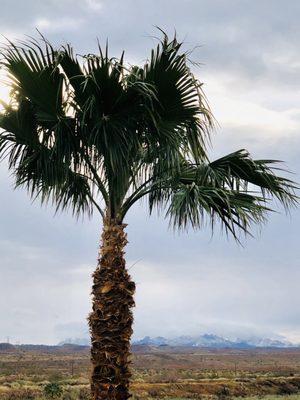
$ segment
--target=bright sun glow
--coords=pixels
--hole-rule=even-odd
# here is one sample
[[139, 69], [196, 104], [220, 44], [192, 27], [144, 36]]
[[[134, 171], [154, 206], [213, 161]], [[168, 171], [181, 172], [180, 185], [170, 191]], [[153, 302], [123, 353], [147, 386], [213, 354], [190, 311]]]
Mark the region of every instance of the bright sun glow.
[[0, 111], [4, 110], [3, 109], [3, 105], [2, 102], [7, 103], [9, 103], [10, 97], [10, 89], [8, 85], [7, 84], [7, 78], [6, 74], [2, 71], [0, 73], [0, 83], [1, 81], [0, 90], [0, 101], [1, 99], [0, 107]]

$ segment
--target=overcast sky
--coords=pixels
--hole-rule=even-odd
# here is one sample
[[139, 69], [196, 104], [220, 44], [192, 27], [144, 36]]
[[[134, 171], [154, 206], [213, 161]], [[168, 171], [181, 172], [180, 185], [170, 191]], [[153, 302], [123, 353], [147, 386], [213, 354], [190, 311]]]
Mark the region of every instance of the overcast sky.
[[[1, 0], [0, 33], [10, 38], [24, 38], [24, 34], [35, 35], [36, 27], [56, 44], [71, 42], [80, 54], [95, 51], [97, 36], [103, 43], [108, 37], [112, 55], [118, 56], [125, 48], [128, 63], [142, 63], [149, 55], [158, 33], [154, 26], [158, 25], [172, 35], [175, 29], [187, 48], [195, 48], [192, 58], [203, 65], [193, 71], [202, 81], [212, 109], [220, 127], [213, 137], [212, 158], [240, 148], [247, 148], [256, 157], [283, 159], [298, 181], [300, 169], [300, 2], [296, 0], [121, 0], [28, 0], [18, 2], [18, 6], [9, 0]], [[270, 216], [268, 224], [255, 232], [255, 239], [248, 238], [242, 247], [216, 233], [212, 239], [209, 230], [178, 235], [171, 232], [164, 218], [149, 217], [145, 207], [137, 206], [127, 216], [129, 241], [127, 256], [131, 274], [137, 283], [135, 337], [160, 335], [171, 336], [184, 334], [215, 333], [233, 338], [260, 335], [272, 337], [283, 336], [294, 342], [300, 342], [300, 254], [299, 237], [300, 209], [286, 216], [280, 208]], [[90, 309], [91, 274], [95, 266], [101, 223], [97, 218], [77, 222], [68, 214], [53, 216], [53, 209], [32, 204], [24, 190], [13, 191], [13, 182], [2, 163], [0, 172], [0, 343], [9, 336], [12, 342], [55, 343], [67, 337], [87, 336], [86, 317]], [[0, 91], [2, 98], [7, 95], [2, 84]]]

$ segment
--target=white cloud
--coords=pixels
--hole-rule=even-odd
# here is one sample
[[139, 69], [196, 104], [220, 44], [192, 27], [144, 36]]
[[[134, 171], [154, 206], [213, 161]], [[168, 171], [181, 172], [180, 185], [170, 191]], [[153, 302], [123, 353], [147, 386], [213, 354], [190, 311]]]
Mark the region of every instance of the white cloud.
[[[242, 128], [253, 129], [253, 137], [257, 136], [261, 138], [263, 133], [265, 139], [269, 139], [279, 138], [288, 133], [295, 135], [299, 131], [300, 125], [299, 121], [294, 118], [295, 114], [300, 113], [300, 107], [296, 109], [295, 105], [300, 104], [300, 91], [293, 95], [293, 106], [291, 103], [290, 93], [284, 93], [282, 98], [282, 91], [271, 88], [261, 82], [255, 83], [255, 87], [250, 87], [242, 81], [226, 74], [207, 74], [204, 79], [205, 83], [205, 91], [212, 106], [212, 110], [217, 120], [222, 128], [229, 128], [238, 126]], [[281, 109], [276, 110], [276, 105], [279, 100], [281, 101]], [[284, 100], [286, 100], [288, 106], [284, 107]], [[275, 107], [271, 106], [275, 103]]]
[[[200, 263], [195, 256], [195, 262], [187, 261], [184, 266], [173, 261], [172, 266], [155, 263], [155, 264], [140, 263], [131, 273], [137, 283], [135, 337], [151, 335], [175, 336], [189, 334], [215, 333], [233, 338], [247, 338], [252, 335], [269, 335], [274, 337], [275, 333], [281, 333], [293, 342], [296, 338], [294, 328], [300, 329], [296, 311], [300, 305], [300, 299], [296, 296], [291, 297], [290, 292], [297, 290], [297, 285], [290, 282], [290, 278], [286, 273], [286, 265], [277, 265], [270, 276], [270, 266], [262, 261], [257, 264], [250, 252], [243, 257], [230, 260], [211, 250], [211, 254], [203, 254]], [[281, 322], [282, 317], [286, 314], [286, 309], [290, 309], [287, 320], [294, 321], [294, 325], [288, 327], [288, 322]], [[300, 275], [295, 265], [289, 273], [298, 282]], [[248, 257], [248, 261], [243, 260]]]
[[87, 5], [92, 11], [96, 11], [97, 12], [102, 10], [103, 6], [102, 2], [98, 0], [86, 0]]
[[43, 32], [65, 32], [77, 30], [79, 28], [86, 22], [83, 18], [75, 18], [63, 17], [61, 18], [49, 19], [45, 18], [41, 18], [37, 19], [33, 25], [37, 28]]

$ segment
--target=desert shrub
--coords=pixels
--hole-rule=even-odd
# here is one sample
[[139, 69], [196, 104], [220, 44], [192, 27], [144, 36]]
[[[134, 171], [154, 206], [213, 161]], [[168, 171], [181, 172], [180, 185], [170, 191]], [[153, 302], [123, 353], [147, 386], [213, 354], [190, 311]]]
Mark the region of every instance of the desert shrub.
[[45, 377], [44, 376], [40, 374], [38, 374], [31, 376], [30, 379], [32, 382], [37, 383], [43, 382], [45, 379]]
[[66, 391], [64, 391], [62, 398], [62, 400], [78, 400], [78, 391], [73, 389], [69, 389]]
[[79, 400], [91, 400], [91, 395], [90, 388], [82, 388], [79, 390], [78, 399]]
[[208, 378], [211, 379], [218, 379], [219, 377], [219, 376], [218, 372], [214, 371], [212, 371], [208, 374]]
[[39, 394], [39, 392], [35, 390], [26, 388], [27, 389], [16, 389], [11, 391], [7, 393], [3, 396], [3, 400], [35, 400]]
[[283, 395], [289, 395], [297, 393], [298, 389], [297, 387], [287, 382], [282, 382], [279, 388], [278, 393], [278, 394]]
[[45, 386], [43, 391], [46, 398], [48, 399], [52, 399], [59, 398], [62, 396], [63, 392], [63, 390], [60, 384], [55, 382], [51, 382], [46, 385]]
[[154, 388], [150, 388], [149, 390], [148, 388], [148, 394], [152, 397], [159, 397], [160, 395], [160, 394], [159, 390], [158, 390]]
[[141, 400], [141, 397], [135, 394], [132, 395], [132, 400]]
[[150, 379], [150, 381], [153, 383], [174, 383], [178, 381], [178, 371], [173, 371], [163, 370], [159, 373], [161, 374], [153, 375]]
[[224, 386], [222, 387], [218, 390], [216, 394], [218, 399], [222, 400], [227, 398], [228, 396], [229, 398], [230, 392], [230, 391], [228, 387], [226, 386]]
[[57, 382], [62, 380], [64, 379], [64, 375], [61, 372], [57, 371], [56, 372], [52, 372], [49, 376], [48, 378], [49, 382], [53, 383], [57, 383]]

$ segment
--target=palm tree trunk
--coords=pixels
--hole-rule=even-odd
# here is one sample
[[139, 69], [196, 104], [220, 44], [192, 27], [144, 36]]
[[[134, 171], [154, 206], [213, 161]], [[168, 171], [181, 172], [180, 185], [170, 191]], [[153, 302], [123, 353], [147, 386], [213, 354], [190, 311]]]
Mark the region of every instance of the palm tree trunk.
[[103, 230], [102, 239], [97, 268], [93, 275], [93, 310], [89, 317], [89, 321], [92, 343], [91, 353], [92, 369], [91, 383], [92, 399], [97, 400], [126, 400], [130, 397], [129, 390], [129, 379], [131, 375], [129, 370], [130, 358], [130, 340], [132, 333], [133, 316], [132, 311], [134, 304], [133, 296], [135, 291], [135, 285], [131, 280], [125, 265], [124, 248], [127, 243], [126, 235], [124, 231], [125, 225], [112, 220], [105, 220]]

